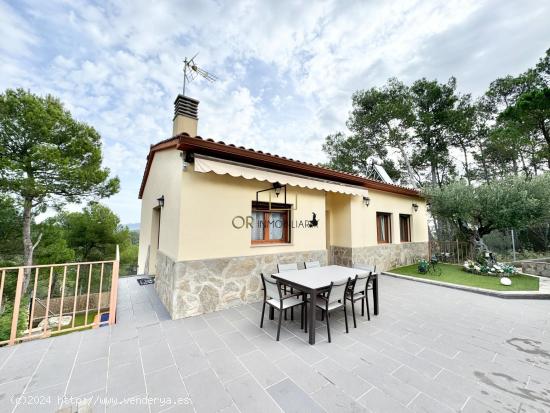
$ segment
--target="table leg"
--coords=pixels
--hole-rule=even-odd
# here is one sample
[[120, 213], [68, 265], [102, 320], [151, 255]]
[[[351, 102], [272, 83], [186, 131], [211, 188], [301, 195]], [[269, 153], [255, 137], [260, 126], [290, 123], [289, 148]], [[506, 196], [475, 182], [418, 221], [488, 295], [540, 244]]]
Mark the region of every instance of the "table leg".
[[309, 344], [314, 345], [315, 343], [315, 337], [316, 307], [317, 291], [313, 290], [310, 293], [310, 308], [308, 313], [309, 335]]
[[373, 281], [373, 289], [374, 309], [374, 315], [378, 315], [379, 313], [379, 289], [378, 276], [377, 274]]

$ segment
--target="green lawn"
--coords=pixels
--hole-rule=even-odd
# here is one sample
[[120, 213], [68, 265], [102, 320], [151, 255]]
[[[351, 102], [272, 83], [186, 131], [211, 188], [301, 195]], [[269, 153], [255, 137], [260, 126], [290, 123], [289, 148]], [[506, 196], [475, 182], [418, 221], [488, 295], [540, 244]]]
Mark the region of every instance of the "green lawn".
[[461, 266], [448, 264], [438, 264], [442, 270], [441, 276], [422, 274], [418, 272], [417, 264], [401, 267], [390, 270], [390, 272], [409, 276], [455, 284], [475, 287], [493, 290], [506, 291], [538, 291], [539, 287], [539, 278], [523, 275], [515, 275], [509, 277], [512, 281], [512, 286], [505, 286], [500, 284], [499, 277], [491, 276], [484, 276], [470, 273], [463, 271]]

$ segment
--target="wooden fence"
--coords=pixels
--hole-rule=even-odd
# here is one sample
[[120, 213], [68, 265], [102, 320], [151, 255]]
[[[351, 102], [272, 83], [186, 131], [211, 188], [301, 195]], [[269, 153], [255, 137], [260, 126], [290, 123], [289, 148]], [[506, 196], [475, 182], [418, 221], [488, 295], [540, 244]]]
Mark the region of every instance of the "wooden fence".
[[[8, 337], [0, 337], [0, 345], [12, 345], [18, 342], [93, 327], [101, 317], [102, 312], [107, 310], [109, 315], [105, 323], [114, 324], [115, 320], [120, 259], [119, 249], [117, 245], [115, 260], [104, 261], [11, 267], [0, 268], [0, 317], [11, 317], [11, 327]], [[83, 319], [77, 323], [76, 315], [83, 315]], [[42, 326], [38, 329], [36, 325], [43, 321]], [[64, 321], [69, 320], [67, 325], [62, 325]]]

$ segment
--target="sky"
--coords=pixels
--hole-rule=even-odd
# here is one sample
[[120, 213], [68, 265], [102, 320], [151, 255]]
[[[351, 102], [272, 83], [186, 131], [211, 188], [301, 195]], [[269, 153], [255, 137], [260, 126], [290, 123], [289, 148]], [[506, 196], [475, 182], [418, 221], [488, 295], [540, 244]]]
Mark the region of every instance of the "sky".
[[533, 66], [550, 46], [550, 2], [537, 0], [355, 1], [226, 1], [218, 0], [184, 1], [93, 1], [23, 0], [10, 2], [0, 1], [0, 89], [22, 87], [40, 95], [51, 94], [59, 97], [74, 117], [95, 127], [102, 136], [105, 167], [121, 179], [121, 191], [104, 202], [120, 216], [122, 223], [135, 223], [140, 221], [139, 188], [149, 146], [172, 135], [173, 101], [182, 88], [184, 58], [198, 54], [196, 64], [217, 76], [215, 84], [199, 79], [188, 85], [187, 94], [200, 100], [198, 132], [200, 136], [273, 153], [309, 162], [325, 161], [322, 146], [326, 135], [340, 131], [345, 132], [352, 92], [382, 85], [392, 76], [408, 83], [422, 77], [446, 81], [451, 75], [457, 78], [459, 92], [481, 96], [493, 79], [510, 74], [518, 74]]

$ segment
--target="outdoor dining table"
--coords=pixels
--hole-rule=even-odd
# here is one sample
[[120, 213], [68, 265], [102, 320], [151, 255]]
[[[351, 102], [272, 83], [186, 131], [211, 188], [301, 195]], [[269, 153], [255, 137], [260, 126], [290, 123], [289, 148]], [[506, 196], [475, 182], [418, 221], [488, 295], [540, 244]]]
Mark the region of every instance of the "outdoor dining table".
[[[308, 320], [305, 321], [309, 324], [309, 344], [315, 344], [315, 320], [317, 295], [329, 289], [331, 282], [337, 282], [345, 280], [349, 277], [353, 279], [358, 274], [364, 272], [364, 270], [334, 265], [298, 270], [287, 271], [280, 273], [275, 273], [271, 276], [287, 285], [305, 293], [310, 296], [310, 311], [308, 311]], [[372, 273], [373, 285], [374, 307], [374, 315], [378, 315], [379, 311], [378, 300], [378, 274]], [[270, 311], [270, 318], [273, 319], [273, 315]]]

